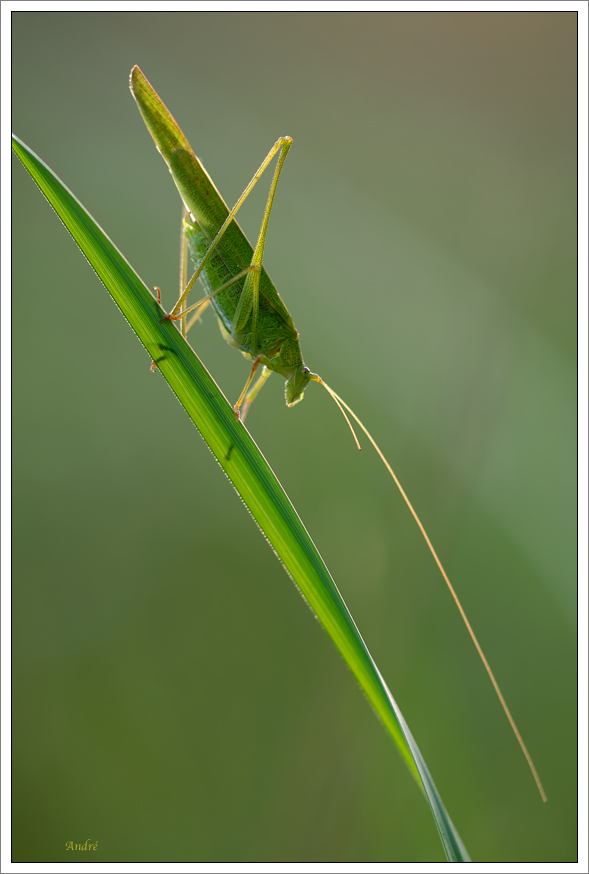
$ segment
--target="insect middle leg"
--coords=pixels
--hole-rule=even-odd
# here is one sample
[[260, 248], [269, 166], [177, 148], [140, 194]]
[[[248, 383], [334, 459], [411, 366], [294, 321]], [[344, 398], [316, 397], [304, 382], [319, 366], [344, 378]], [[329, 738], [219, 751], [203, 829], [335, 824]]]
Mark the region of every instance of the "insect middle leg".
[[204, 304], [208, 304], [213, 297], [226, 290], [241, 279], [251, 273], [259, 273], [261, 269], [260, 265], [253, 264], [241, 271], [221, 286], [188, 308], [177, 313], [166, 313], [160, 321], [172, 321], [183, 320], [187, 314], [199, 308]]
[[202, 303], [194, 313], [192, 317], [188, 322], [185, 329], [185, 336], [190, 329], [201, 317], [204, 312], [208, 307], [210, 303], [210, 299]]

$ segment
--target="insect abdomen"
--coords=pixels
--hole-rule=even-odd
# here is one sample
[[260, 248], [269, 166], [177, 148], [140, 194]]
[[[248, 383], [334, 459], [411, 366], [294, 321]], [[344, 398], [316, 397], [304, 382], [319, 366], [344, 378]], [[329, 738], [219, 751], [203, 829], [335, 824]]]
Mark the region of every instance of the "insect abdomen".
[[[231, 338], [231, 345], [235, 345], [246, 354], [258, 354], [271, 358], [278, 354], [284, 341], [296, 335], [296, 331], [276, 311], [268, 302], [262, 292], [259, 297], [258, 334], [256, 341], [256, 348], [252, 349], [252, 322], [251, 317], [237, 337], [231, 333], [233, 321], [245, 281], [245, 276], [228, 288], [211, 298], [211, 302], [227, 335]], [[248, 266], [239, 264], [220, 243], [205, 265], [200, 276], [207, 294], [211, 294]], [[198, 225], [192, 220], [185, 228], [185, 234], [193, 263], [198, 265], [209, 249], [211, 241]], [[265, 283], [271, 283], [263, 269], [260, 281], [262, 291]]]

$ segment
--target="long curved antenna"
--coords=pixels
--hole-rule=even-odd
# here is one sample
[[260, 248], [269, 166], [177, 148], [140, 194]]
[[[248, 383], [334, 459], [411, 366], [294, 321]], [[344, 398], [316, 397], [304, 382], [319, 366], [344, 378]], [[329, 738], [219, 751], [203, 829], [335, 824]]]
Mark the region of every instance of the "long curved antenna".
[[358, 450], [361, 450], [361, 446], [355, 431], [344, 408], [343, 403], [333, 390], [316, 374], [312, 374], [311, 379], [313, 381], [319, 382], [329, 393], [337, 405], [345, 419], [349, 427], [355, 441]]
[[416, 522], [443, 577], [454, 600], [474, 644], [483, 663], [510, 724], [529, 766], [543, 801], [547, 802], [547, 797], [532, 759], [507, 705], [502, 693], [488, 662], [468, 620], [464, 610], [421, 521], [418, 516], [392, 468], [370, 433], [351, 408], [317, 375], [313, 374], [310, 379], [321, 384], [327, 390], [339, 407], [352, 431], [356, 444], [360, 447], [356, 434], [344, 410], [348, 412], [366, 435], [393, 479]]

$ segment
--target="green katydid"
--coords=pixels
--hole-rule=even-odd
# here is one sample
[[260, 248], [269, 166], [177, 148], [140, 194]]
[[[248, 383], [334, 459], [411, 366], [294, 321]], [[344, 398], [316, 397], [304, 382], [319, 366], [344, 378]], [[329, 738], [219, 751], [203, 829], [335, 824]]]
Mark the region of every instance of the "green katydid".
[[[473, 630], [425, 529], [393, 470], [370, 433], [353, 411], [318, 375], [311, 372], [303, 363], [298, 334], [291, 316], [263, 266], [264, 244], [278, 179], [292, 141], [290, 137], [283, 137], [277, 141], [233, 208], [228, 207], [174, 119], [139, 68], [135, 66], [131, 73], [130, 88], [145, 122], [172, 175], [184, 204], [181, 293], [171, 312], [163, 314], [162, 320], [179, 321], [184, 336], [210, 302], [215, 309], [224, 338], [254, 362], [251, 372], [234, 409], [238, 419], [243, 420], [251, 403], [268, 377], [275, 371], [286, 378], [285, 392], [287, 405], [292, 406], [302, 400], [305, 388], [312, 381], [320, 383], [331, 395], [345, 417], [359, 449], [360, 445], [349, 416], [355, 421], [370, 441], [392, 477], [415, 520], [448, 587], [488, 674], [527, 761], [543, 800], [547, 799], [536, 769]], [[277, 153], [277, 161], [256, 246], [252, 247], [234, 217]], [[187, 296], [199, 277], [207, 294], [193, 305], [186, 306]], [[197, 268], [189, 282], [185, 282], [186, 246]], [[256, 383], [250, 388], [257, 370], [262, 364], [263, 371]], [[190, 313], [195, 314], [187, 325], [186, 316]]]

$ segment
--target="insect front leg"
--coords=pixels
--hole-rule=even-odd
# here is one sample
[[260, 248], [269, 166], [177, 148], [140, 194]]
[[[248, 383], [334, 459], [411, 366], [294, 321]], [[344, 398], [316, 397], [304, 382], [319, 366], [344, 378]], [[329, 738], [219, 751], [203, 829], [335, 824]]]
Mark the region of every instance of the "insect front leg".
[[240, 418], [242, 422], [244, 421], [250, 406], [262, 387], [273, 371], [266, 366], [264, 366], [262, 373], [253, 387], [246, 396], [240, 411]]
[[258, 367], [262, 360], [262, 356], [258, 356], [255, 360], [250, 374], [246, 383], [240, 395], [238, 400], [234, 406], [234, 411], [238, 420], [240, 419], [240, 408], [253, 379]]

